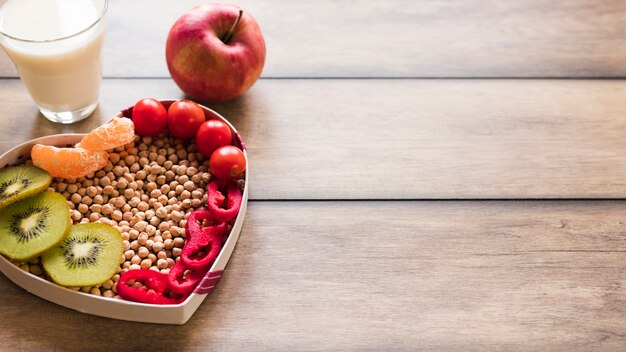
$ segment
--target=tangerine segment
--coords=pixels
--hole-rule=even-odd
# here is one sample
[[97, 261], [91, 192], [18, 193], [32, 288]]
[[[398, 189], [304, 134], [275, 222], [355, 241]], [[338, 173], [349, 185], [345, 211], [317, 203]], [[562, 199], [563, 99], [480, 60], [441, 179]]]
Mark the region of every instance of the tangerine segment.
[[34, 165], [45, 170], [54, 177], [59, 177], [68, 179], [72, 179], [86, 176], [104, 167], [108, 161], [108, 153], [104, 151], [92, 151], [80, 148], [61, 148], [37, 144], [31, 149], [31, 157]]
[[93, 130], [86, 135], [75, 147], [96, 151], [102, 151], [125, 145], [133, 141], [135, 134], [135, 129], [132, 120], [128, 118], [124, 118], [114, 117], [112, 120]]

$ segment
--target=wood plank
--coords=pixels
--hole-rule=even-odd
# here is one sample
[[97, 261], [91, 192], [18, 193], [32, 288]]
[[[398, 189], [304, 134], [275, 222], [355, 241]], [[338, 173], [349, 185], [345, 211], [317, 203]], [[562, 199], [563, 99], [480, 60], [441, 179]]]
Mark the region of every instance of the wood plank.
[[80, 314], [38, 299], [0, 277], [0, 308], [3, 313], [0, 322], [0, 339], [8, 350], [77, 350], [96, 346], [140, 350], [155, 346], [165, 350], [232, 350], [349, 351], [417, 350], [466, 351], [502, 350], [549, 351], [595, 350], [621, 351], [626, 341], [626, 314], [624, 217], [626, 202], [533, 202], [251, 202], [239, 244], [218, 287], [183, 328], [114, 321]]
[[[327, 0], [304, 2], [241, 0], [237, 2], [257, 18], [264, 32], [269, 51], [264, 77], [530, 77], [573, 77], [626, 76], [626, 3], [614, 0], [580, 0], [561, 2], [537, 0], [500, 1], [496, 0], [473, 0], [452, 2], [443, 0], [414, 1], [396, 0], [373, 2], [365, 0], [342, 2]], [[165, 41], [169, 29], [178, 17], [195, 5], [206, 2], [199, 0], [143, 0], [129, 1], [112, 0], [110, 6], [110, 20], [104, 52], [105, 75], [111, 77], [169, 77], [164, 59]], [[2, 52], [0, 56], [0, 76], [15, 76], [14, 70]]]
[[[385, 199], [468, 198], [626, 198], [626, 143], [623, 105], [626, 100], [626, 81], [570, 80], [263, 80], [240, 99], [212, 107], [229, 118], [242, 133], [251, 155], [251, 199]], [[0, 153], [18, 143], [38, 136], [66, 132], [86, 132], [122, 108], [129, 106], [142, 97], [179, 98], [181, 93], [170, 80], [104, 80], [100, 109], [93, 118], [72, 126], [51, 124], [38, 115], [19, 80], [0, 80], [0, 114], [4, 127], [0, 133]]]

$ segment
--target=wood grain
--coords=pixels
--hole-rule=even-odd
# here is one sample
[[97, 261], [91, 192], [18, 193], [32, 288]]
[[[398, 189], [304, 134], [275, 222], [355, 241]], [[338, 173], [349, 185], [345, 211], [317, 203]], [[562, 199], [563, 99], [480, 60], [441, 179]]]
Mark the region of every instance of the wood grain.
[[5, 350], [104, 350], [108, 349], [143, 350], [157, 347], [162, 350], [235, 350], [344, 351], [429, 350], [452, 351], [516, 350], [533, 351], [621, 351], [626, 341], [626, 279], [623, 268], [626, 249], [624, 217], [626, 202], [252, 202], [236, 249], [219, 285], [185, 326], [161, 326], [117, 321], [80, 314], [33, 297], [0, 276], [0, 339]]
[[[267, 44], [268, 57], [263, 76], [268, 77], [588, 77], [626, 76], [626, 2], [615, 0], [580, 0], [568, 1], [516, 0], [512, 1], [482, 0], [453, 1], [437, 0], [416, 1], [404, 0], [376, 1], [361, 0], [345, 2], [326, 0], [301, 2], [239, 0], [238, 4], [255, 16], [263, 29]], [[166, 34], [177, 18], [195, 5], [206, 2], [201, 0], [170, 1], [164, 0], [139, 0], [131, 1], [111, 0], [110, 19], [104, 51], [104, 74], [110, 77], [169, 77], [164, 58]], [[0, 56], [0, 76], [15, 76], [15, 71], [3, 52]]]
[[[443, 198], [626, 198], [626, 147], [624, 109], [626, 98], [626, 81], [618, 80], [262, 80], [239, 100], [211, 106], [230, 119], [241, 132], [249, 149], [251, 160], [251, 199], [418, 199]], [[18, 143], [38, 136], [66, 132], [85, 132], [96, 126], [120, 109], [130, 106], [142, 97], [179, 98], [181, 94], [171, 80], [111, 80], [104, 81], [100, 109], [93, 118], [72, 126], [55, 125], [39, 116], [20, 82], [16, 80], [0, 80], [0, 114], [3, 118], [3, 128], [0, 132], [0, 153]]]

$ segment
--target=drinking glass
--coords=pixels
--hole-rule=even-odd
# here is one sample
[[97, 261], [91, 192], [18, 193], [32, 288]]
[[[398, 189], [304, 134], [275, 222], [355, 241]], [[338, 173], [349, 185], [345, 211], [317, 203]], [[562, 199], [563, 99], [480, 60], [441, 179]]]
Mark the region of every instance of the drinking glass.
[[0, 5], [0, 43], [14, 64], [19, 75], [35, 104], [48, 120], [59, 123], [67, 124], [86, 119], [97, 107], [102, 74], [101, 61], [101, 50], [104, 38], [108, 0], [9, 0]]

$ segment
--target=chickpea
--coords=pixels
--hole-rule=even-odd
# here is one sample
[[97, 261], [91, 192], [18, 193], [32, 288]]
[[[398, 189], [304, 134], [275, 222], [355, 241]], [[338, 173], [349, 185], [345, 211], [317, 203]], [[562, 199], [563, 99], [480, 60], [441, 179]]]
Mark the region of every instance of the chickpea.
[[74, 184], [70, 184], [67, 186], [67, 190], [70, 194], [75, 193], [78, 191], [78, 185]]
[[133, 218], [133, 214], [130, 212], [124, 212], [122, 215], [122, 219], [129, 222], [132, 221]]
[[145, 259], [141, 261], [141, 265], [140, 263], [142, 269], [150, 269], [152, 265], [152, 261], [149, 260], [149, 259]]
[[164, 245], [163, 243], [159, 241], [155, 241], [152, 246], [152, 250], [157, 253], [163, 250], [164, 249]]
[[164, 177], [165, 175], [166, 182], [172, 182], [175, 178], [175, 173], [173, 171], [169, 170], [165, 172]]
[[127, 155], [124, 159], [125, 164], [127, 165], [131, 165], [135, 163], [136, 159], [136, 157], [132, 155]]
[[126, 188], [128, 185], [129, 181], [125, 178], [120, 178], [117, 182], [117, 188], [121, 190], [126, 189]]
[[122, 208], [126, 203], [124, 198], [122, 197], [117, 197], [114, 202], [114, 206], [118, 208]]
[[104, 204], [102, 207], [102, 214], [107, 215], [111, 214], [113, 210], [113, 207], [109, 204]]
[[123, 194], [125, 198], [129, 200], [133, 198], [135, 194], [134, 190], [130, 188], [126, 188], [128, 189], [125, 189]]
[[135, 251], [131, 249], [124, 251], [124, 254], [123, 254], [126, 260], [131, 260], [135, 255]]
[[160, 269], [166, 269], [168, 266], [167, 260], [163, 259], [158, 259], [157, 263], [157, 267]]
[[109, 279], [109, 280], [102, 284], [102, 288], [107, 289], [105, 290], [109, 290], [113, 287], [114, 283], [113, 280]]
[[181, 235], [181, 229], [177, 226], [171, 226], [169, 229], [169, 231], [173, 237], [179, 237], [177, 236]]
[[78, 193], [73, 193], [75, 194], [72, 194], [70, 199], [73, 203], [78, 204], [81, 202], [82, 198]]
[[148, 239], [148, 234], [146, 233], [141, 233], [137, 239], [137, 241], [140, 245], [144, 246], [146, 243]]
[[172, 242], [175, 247], [182, 248], [184, 246], [185, 242], [185, 240], [183, 238], [179, 237], [172, 239]]
[[94, 204], [90, 206], [91, 213], [92, 212], [97, 213], [101, 213], [102, 207], [102, 205], [98, 204]]
[[[157, 226], [159, 226], [158, 228], [161, 232], [168, 231], [170, 227], [170, 223], [167, 221], [163, 221]], [[157, 211], [157, 216], [159, 216], [158, 212]], [[166, 210], [167, 212], [167, 209]]]
[[156, 183], [152, 182], [149, 182], [146, 186], [146, 190], [149, 194], [150, 193], [158, 188]]
[[202, 200], [198, 199], [192, 199], [191, 202], [191, 207], [196, 208], [198, 208], [202, 206]]
[[138, 203], [142, 201], [139, 200], [139, 198], [133, 196], [128, 200], [128, 204], [132, 207], [138, 207], [136, 206], [140, 204]]
[[185, 181], [183, 185], [185, 190], [192, 192], [195, 188], [195, 184], [191, 181]]
[[96, 222], [100, 217], [101, 216], [97, 213], [91, 213], [89, 216], [90, 223], [91, 222]]
[[87, 213], [89, 209], [87, 205], [85, 204], [79, 204], [77, 208], [79, 212], [83, 214]]
[[123, 214], [119, 210], [115, 210], [111, 215], [112, 219], [118, 221], [122, 220], [123, 218]]
[[189, 181], [189, 177], [187, 175], [183, 175], [178, 177], [178, 181], [179, 183], [184, 185], [185, 183]]
[[100, 186], [105, 187], [110, 185], [111, 183], [111, 179], [107, 176], [103, 176], [99, 181]]
[[131, 259], [131, 261], [130, 259], [131, 264], [139, 264], [141, 262], [142, 258], [138, 255], [134, 255]]
[[183, 203], [185, 200], [189, 200], [191, 196], [191, 194], [188, 190], [184, 190], [180, 195], [180, 197], [179, 198], [183, 200]]
[[173, 247], [173, 241], [171, 239], [167, 239], [163, 241], [163, 243], [165, 247], [166, 250], [171, 250]]
[[119, 177], [123, 175], [124, 173], [124, 171], [123, 167], [118, 165], [113, 168], [113, 172], [116, 177]]
[[164, 207], [160, 207], [156, 212], [156, 216], [162, 219], [166, 217], [168, 213], [166, 208]]
[[81, 202], [84, 204], [89, 206], [90, 205], [93, 203], [93, 199], [87, 195], [83, 196]]
[[144, 212], [148, 210], [149, 208], [149, 204], [144, 201], [142, 201], [137, 205], [137, 209], [140, 211]]
[[149, 224], [145, 221], [140, 221], [136, 223], [134, 227], [136, 230], [141, 232], [145, 230], [148, 225]]
[[98, 194], [93, 197], [93, 201], [95, 204], [102, 205], [104, 203], [104, 199], [102, 195]]
[[168, 258], [166, 252], [163, 250], [162, 250], [157, 253], [157, 258], [162, 259], [166, 259]]
[[163, 175], [158, 175], [156, 179], [156, 182], [158, 186], [161, 186], [165, 184], [167, 180], [165, 176]]
[[182, 253], [182, 248], [174, 247], [172, 250], [172, 256], [176, 258], [178, 258]]
[[155, 216], [156, 217], [154, 217], [149, 220], [149, 224], [154, 227], [158, 225], [160, 223], [160, 219], [159, 218]]
[[113, 186], [112, 185], [108, 185], [103, 188], [103, 193], [106, 195], [110, 196], [114, 194], [115, 190]]
[[129, 235], [129, 239], [133, 240], [137, 240], [139, 235], [139, 231], [135, 229], [130, 229], [128, 233]]
[[154, 189], [150, 192], [149, 196], [154, 199], [158, 198], [162, 193], [161, 192], [159, 189]]
[[137, 255], [141, 258], [146, 258], [148, 256], [149, 252], [149, 251], [146, 247], [142, 246], [143, 247], [140, 247], [137, 253]]

